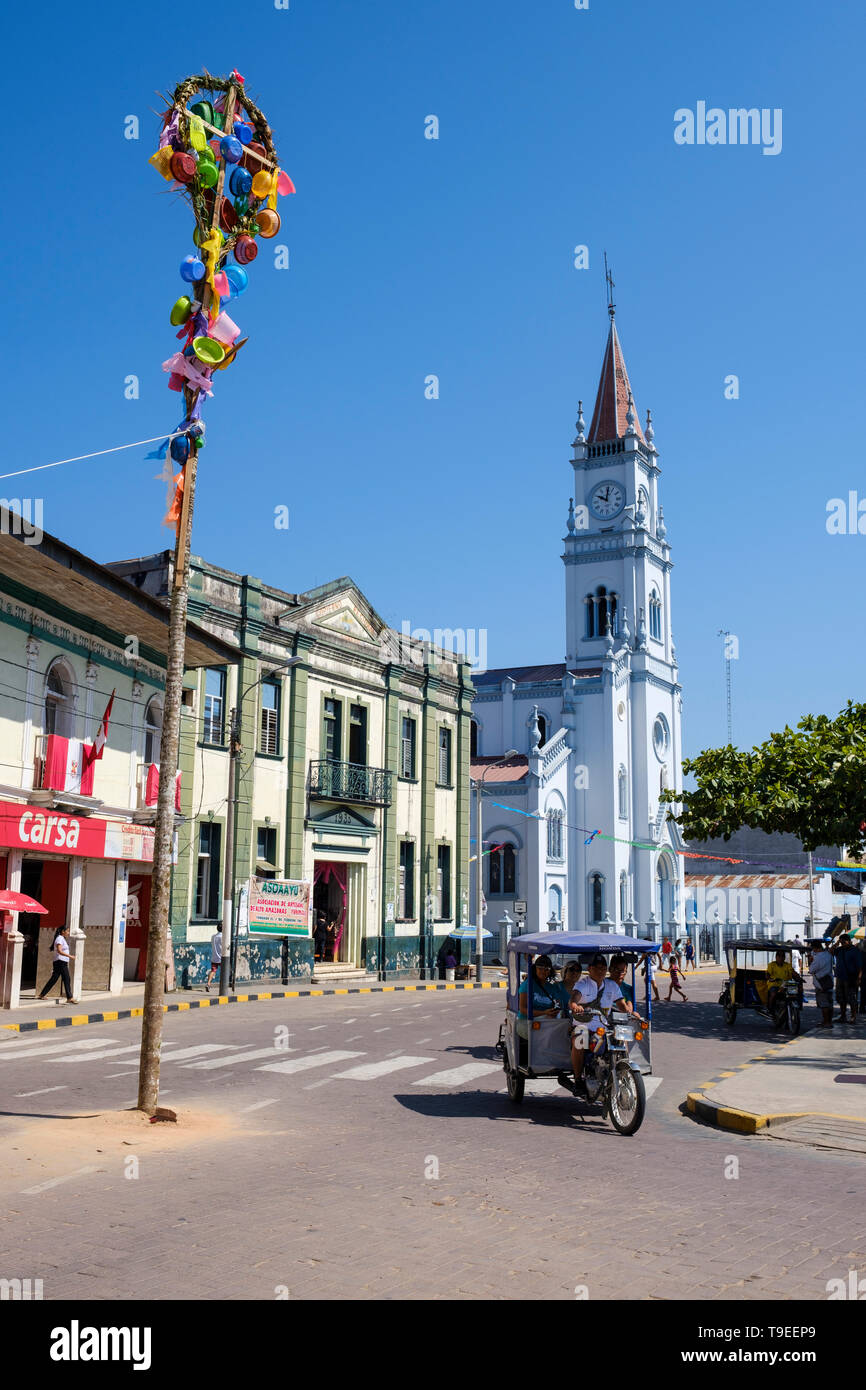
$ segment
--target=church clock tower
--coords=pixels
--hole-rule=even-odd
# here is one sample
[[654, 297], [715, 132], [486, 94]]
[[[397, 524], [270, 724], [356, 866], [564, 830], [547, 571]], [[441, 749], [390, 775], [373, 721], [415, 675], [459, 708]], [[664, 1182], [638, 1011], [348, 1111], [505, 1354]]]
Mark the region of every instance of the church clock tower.
[[[671, 626], [671, 557], [659, 492], [660, 471], [650, 412], [641, 428], [610, 301], [608, 307], [610, 321], [596, 400], [588, 432], [580, 403], [573, 451], [574, 495], [570, 504], [563, 557], [566, 579], [566, 669], [563, 714], [575, 767], [568, 821], [572, 826], [569, 860], [577, 877], [570, 900], [586, 906], [585, 925], [632, 930], [651, 928], [659, 935], [683, 931], [683, 866], [678, 828], [665, 820], [669, 808], [658, 800], [662, 789], [681, 786], [681, 693]], [[602, 832], [587, 843], [584, 830]]]

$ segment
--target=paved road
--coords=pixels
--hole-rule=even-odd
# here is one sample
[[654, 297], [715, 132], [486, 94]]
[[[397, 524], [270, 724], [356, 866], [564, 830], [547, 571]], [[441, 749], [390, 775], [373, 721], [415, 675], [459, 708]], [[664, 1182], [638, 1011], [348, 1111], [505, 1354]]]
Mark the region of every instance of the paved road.
[[25, 1117], [84, 1115], [135, 1104], [138, 1019], [0, 1041], [4, 1103], [0, 1136], [11, 1161], [0, 1175], [0, 1277], [43, 1278], [44, 1298], [274, 1298], [278, 1289], [291, 1298], [576, 1298], [682, 1299], [825, 1298], [827, 1280], [866, 1270], [866, 1241], [849, 1216], [860, 1200], [862, 1164], [854, 1158], [718, 1133], [680, 1113], [686, 1090], [719, 1070], [749, 1060], [773, 1040], [765, 1020], [743, 1018], [727, 1030], [716, 1002], [720, 980], [711, 977], [686, 983], [691, 1001], [657, 1006], [654, 1061], [660, 1081], [639, 1135], [624, 1139], [558, 1088], [513, 1108], [504, 1096], [502, 1071], [493, 1051], [505, 997], [493, 992], [396, 993], [252, 1004], [166, 1018], [162, 1100], [171, 1107], [219, 1117], [227, 1127], [173, 1153], [135, 1153], [136, 1145], [93, 1144], [88, 1154], [62, 1140], [28, 1151], [35, 1130]]

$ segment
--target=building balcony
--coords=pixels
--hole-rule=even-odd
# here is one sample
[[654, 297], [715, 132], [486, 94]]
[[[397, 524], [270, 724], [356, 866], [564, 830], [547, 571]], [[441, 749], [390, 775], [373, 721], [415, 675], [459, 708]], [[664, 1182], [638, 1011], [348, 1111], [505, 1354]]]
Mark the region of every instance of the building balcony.
[[392, 801], [392, 771], [362, 765], [324, 760], [316, 760], [310, 762], [310, 775], [309, 792], [311, 799], [352, 802], [370, 805], [389, 806]]

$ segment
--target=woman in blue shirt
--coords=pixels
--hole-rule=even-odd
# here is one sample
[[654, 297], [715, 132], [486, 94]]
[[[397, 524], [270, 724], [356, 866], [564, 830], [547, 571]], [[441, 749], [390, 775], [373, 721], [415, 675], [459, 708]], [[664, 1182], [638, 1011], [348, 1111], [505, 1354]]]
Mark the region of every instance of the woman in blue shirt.
[[520, 1016], [518, 1023], [518, 1033], [523, 1037], [529, 1036], [527, 1023], [529, 990], [531, 984], [533, 1019], [560, 1017], [563, 1009], [564, 996], [562, 986], [553, 981], [554, 969], [550, 956], [540, 955], [531, 963], [529, 975], [520, 986], [518, 993], [518, 1008]]

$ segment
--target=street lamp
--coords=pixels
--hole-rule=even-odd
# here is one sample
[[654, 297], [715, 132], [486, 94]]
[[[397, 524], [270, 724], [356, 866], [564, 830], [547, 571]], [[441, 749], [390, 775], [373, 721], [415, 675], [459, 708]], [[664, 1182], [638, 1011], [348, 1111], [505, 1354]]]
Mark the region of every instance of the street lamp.
[[476, 949], [475, 953], [476, 981], [481, 982], [483, 971], [483, 919], [482, 906], [483, 902], [482, 871], [482, 803], [484, 780], [488, 772], [507, 763], [510, 759], [519, 755], [517, 749], [511, 749], [496, 761], [488, 765], [476, 781], [476, 795], [477, 799], [476, 814]]
[[241, 713], [244, 699], [262, 680], [297, 665], [301, 662], [301, 656], [293, 656], [282, 661], [271, 661], [268, 670], [262, 670], [259, 676], [239, 695], [237, 705], [231, 709], [229, 721], [229, 767], [226, 824], [226, 853], [224, 868], [222, 925], [222, 951], [219, 990], [221, 996], [227, 994], [230, 985], [233, 924], [233, 909], [236, 887], [237, 761], [241, 749], [240, 738]]

